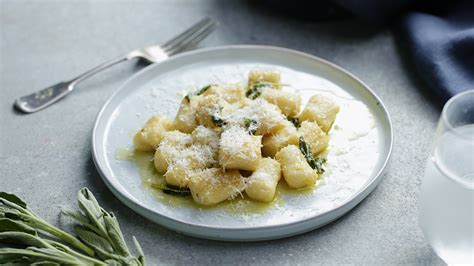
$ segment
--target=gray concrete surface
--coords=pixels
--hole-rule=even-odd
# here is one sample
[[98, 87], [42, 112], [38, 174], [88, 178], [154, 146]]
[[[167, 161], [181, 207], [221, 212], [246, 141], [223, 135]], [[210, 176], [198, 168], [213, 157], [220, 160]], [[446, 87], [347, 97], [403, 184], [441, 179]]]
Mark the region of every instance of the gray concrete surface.
[[[409, 61], [403, 54], [400, 44], [389, 30], [374, 31], [352, 21], [332, 23], [319, 23], [297, 20], [261, 9], [246, 1], [188, 1], [184, 0], [164, 1], [1, 1], [0, 8], [1, 54], [0, 75], [0, 190], [13, 192], [25, 198], [38, 213], [53, 223], [62, 223], [57, 214], [61, 206], [75, 206], [76, 192], [83, 186], [89, 187], [98, 197], [103, 206], [117, 214], [128, 239], [134, 234], [141, 242], [150, 264], [278, 264], [442, 264], [424, 239], [417, 223], [417, 196], [424, 165], [441, 108], [419, 82]], [[229, 44], [266, 44], [286, 47], [304, 51], [332, 61], [349, 70], [371, 86], [386, 104], [392, 116], [395, 130], [395, 144], [392, 158], [385, 177], [376, 190], [357, 207], [338, 221], [318, 230], [287, 239], [255, 243], [227, 243], [197, 239], [177, 234], [138, 216], [115, 198], [100, 179], [91, 159], [91, 136], [94, 120], [102, 105], [118, 86], [144, 65], [133, 63], [123, 64], [80, 85], [76, 92], [52, 107], [33, 115], [22, 115], [13, 110], [12, 103], [15, 98], [69, 77], [130, 49], [165, 40], [204, 16], [212, 16], [221, 22], [219, 29], [200, 46], [206, 47]]]

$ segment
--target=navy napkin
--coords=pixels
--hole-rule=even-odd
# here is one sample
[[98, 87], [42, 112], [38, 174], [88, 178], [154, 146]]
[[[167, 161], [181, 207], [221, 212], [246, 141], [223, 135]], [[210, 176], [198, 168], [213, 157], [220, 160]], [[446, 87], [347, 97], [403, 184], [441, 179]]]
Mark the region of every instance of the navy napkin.
[[406, 36], [408, 44], [419, 74], [426, 83], [445, 101], [454, 95], [462, 91], [474, 89], [474, 1], [471, 0], [454, 6], [441, 14], [437, 15], [428, 13], [414, 12], [408, 13], [402, 17], [400, 27]]
[[301, 0], [273, 0], [268, 2], [282, 10], [293, 15], [305, 18], [311, 17], [318, 20], [326, 20], [347, 17], [347, 13], [369, 22], [368, 24], [381, 26], [386, 25], [392, 25], [396, 31], [401, 34], [416, 67], [416, 71], [434, 93], [438, 95], [441, 100], [445, 101], [454, 95], [462, 91], [474, 89], [474, 0], [388, 0], [319, 0], [315, 1]]

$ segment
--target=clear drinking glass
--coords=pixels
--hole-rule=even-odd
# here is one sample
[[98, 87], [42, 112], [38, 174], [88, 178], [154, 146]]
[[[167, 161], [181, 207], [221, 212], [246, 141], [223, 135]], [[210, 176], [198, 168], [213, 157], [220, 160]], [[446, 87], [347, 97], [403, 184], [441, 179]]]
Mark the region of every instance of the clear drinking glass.
[[419, 209], [419, 222], [425, 237], [438, 255], [448, 264], [474, 264], [474, 89], [456, 95], [447, 102], [443, 109], [436, 133], [432, 149], [427, 164], [421, 187]]

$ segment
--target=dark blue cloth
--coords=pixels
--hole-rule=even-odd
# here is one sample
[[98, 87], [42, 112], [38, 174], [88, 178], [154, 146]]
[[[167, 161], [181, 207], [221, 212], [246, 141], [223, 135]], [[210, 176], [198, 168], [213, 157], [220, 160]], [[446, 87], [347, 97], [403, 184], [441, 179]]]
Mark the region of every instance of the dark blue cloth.
[[396, 29], [401, 31], [419, 75], [434, 92], [444, 101], [462, 91], [474, 89], [474, 0], [456, 1], [421, 1], [407, 0], [391, 1], [369, 0], [333, 0], [355, 15], [373, 23], [385, 23], [391, 20], [398, 20]]
[[406, 43], [402, 48], [408, 48], [408, 53], [415, 65], [417, 73], [433, 92], [439, 96], [441, 100], [445, 101], [461, 91], [474, 89], [474, 0], [339, 0], [262, 0], [278, 9], [282, 12], [303, 18], [317, 20], [337, 19], [351, 14], [368, 22], [368, 25], [381, 27], [387, 25], [392, 25], [396, 31], [400, 32], [399, 36], [403, 36], [402, 41]]

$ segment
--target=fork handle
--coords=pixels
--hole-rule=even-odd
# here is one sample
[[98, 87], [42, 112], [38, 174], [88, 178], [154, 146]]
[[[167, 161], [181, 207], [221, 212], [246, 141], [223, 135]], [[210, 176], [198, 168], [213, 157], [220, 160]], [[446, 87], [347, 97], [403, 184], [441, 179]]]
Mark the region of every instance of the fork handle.
[[38, 111], [47, 107], [61, 99], [73, 91], [75, 85], [93, 75], [112, 66], [121, 62], [134, 58], [128, 55], [115, 58], [97, 66], [86, 72], [69, 81], [61, 82], [31, 94], [18, 98], [15, 102], [15, 107], [19, 110], [26, 113], [32, 113]]

